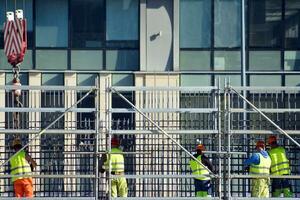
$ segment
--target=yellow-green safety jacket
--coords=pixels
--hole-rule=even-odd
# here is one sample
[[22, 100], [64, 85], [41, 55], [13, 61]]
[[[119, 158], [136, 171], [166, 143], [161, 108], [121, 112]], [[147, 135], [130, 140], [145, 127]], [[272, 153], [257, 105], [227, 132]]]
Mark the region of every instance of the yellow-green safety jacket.
[[[195, 179], [202, 180], [210, 180], [210, 177], [208, 176], [209, 175], [209, 171], [206, 169], [196, 161], [195, 160], [191, 160], [190, 163], [190, 167], [192, 171], [193, 176], [194, 175], [199, 175], [197, 176], [201, 175], [202, 177], [195, 177]], [[197, 158], [197, 161], [198, 159], [201, 163], [201, 156], [200, 154]], [[207, 175], [207, 176], [208, 177], [204, 177], [203, 175]]]
[[[118, 172], [116, 173], [124, 172], [124, 160], [123, 151], [121, 149], [117, 148], [112, 148], [111, 151], [112, 154], [109, 154], [107, 159], [104, 164], [104, 167], [107, 172], [109, 169], [109, 162], [111, 162], [111, 172]], [[121, 154], [116, 154], [119, 153]]]
[[271, 158], [271, 174], [274, 175], [289, 175], [290, 173], [290, 169], [289, 160], [287, 159], [285, 149], [282, 147], [277, 147], [270, 149], [268, 152]]
[[[26, 154], [24, 150], [22, 150], [14, 156], [12, 158], [10, 161], [10, 174], [13, 175], [22, 175], [31, 174], [31, 168], [27, 160], [26, 159]], [[17, 181], [15, 180], [26, 178], [24, 177], [12, 177], [12, 182]]]
[[258, 154], [260, 158], [260, 163], [257, 165], [254, 164], [250, 165], [250, 174], [257, 175], [268, 175], [270, 174], [271, 160], [269, 156], [267, 158], [263, 157], [259, 152]]

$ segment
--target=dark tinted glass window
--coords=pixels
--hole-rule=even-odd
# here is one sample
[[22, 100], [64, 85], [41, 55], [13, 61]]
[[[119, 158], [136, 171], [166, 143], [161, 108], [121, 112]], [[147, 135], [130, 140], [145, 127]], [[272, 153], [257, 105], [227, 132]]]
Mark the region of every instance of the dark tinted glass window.
[[250, 19], [249, 42], [250, 46], [255, 47], [279, 47], [281, 43], [280, 39], [281, 35], [282, 5], [282, 0], [251, 0], [250, 3], [249, 14]]
[[290, 0], [286, 0], [285, 6], [286, 4], [285, 11], [285, 46], [288, 48], [295, 48], [300, 47], [300, 34], [299, 30], [300, 22], [300, 1]]
[[104, 5], [104, 0], [71, 0], [71, 39], [73, 48], [96, 47], [101, 47], [103, 43], [105, 31], [104, 30], [104, 16], [105, 12]]

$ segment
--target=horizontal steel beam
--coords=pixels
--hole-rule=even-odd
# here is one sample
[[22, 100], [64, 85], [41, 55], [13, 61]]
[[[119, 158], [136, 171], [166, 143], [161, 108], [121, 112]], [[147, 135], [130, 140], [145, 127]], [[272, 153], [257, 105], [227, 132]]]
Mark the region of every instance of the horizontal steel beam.
[[0, 174], [0, 178], [4, 178], [19, 177], [24, 177], [41, 178], [82, 178], [91, 179], [95, 179], [95, 175], [93, 174], [72, 174], [67, 175], [61, 174], [39, 174], [23, 175], [16, 175], [4, 174]]
[[97, 87], [93, 86], [24, 86], [26, 85], [21, 86], [5, 85], [0, 85], [0, 90], [14, 90], [18, 89], [25, 90], [36, 90], [53, 91], [62, 91], [66, 90], [83, 91], [88, 91], [92, 89], [97, 89]]
[[[45, 131], [45, 134], [95, 134], [96, 131], [94, 130], [85, 130], [73, 129], [75, 130], [69, 129], [49, 129]], [[0, 129], [0, 134], [34, 134], [38, 134], [42, 129]]]
[[[95, 197], [36, 197], [32, 198], [22, 198], [22, 200], [33, 200], [31, 199], [38, 200], [95, 200]], [[20, 200], [20, 198], [8, 197], [0, 197], [0, 200]], [[75, 194], [77, 193], [75, 192], [74, 192]]]
[[[1, 107], [0, 110], [0, 112], [52, 112], [50, 113], [61, 112], [61, 113], [65, 112], [66, 108], [53, 108], [55, 107], [47, 108], [37, 108], [19, 107]], [[68, 111], [70, 112], [85, 113], [96, 112], [96, 109], [94, 108], [73, 108]]]
[[[129, 175], [125, 174], [126, 175], [112, 175], [109, 177], [113, 178], [124, 177], [128, 179], [146, 179], [153, 178], [157, 179], [161, 178], [168, 179], [188, 179], [198, 177], [209, 177], [202, 175], [198, 175], [198, 176], [190, 174], [140, 174], [142, 175], [137, 174], [133, 175]], [[215, 175], [213, 176], [208, 176], [212, 178], [214, 178], [218, 179], [219, 177]]]
[[255, 91], [268, 92], [268, 91], [274, 93], [280, 91], [280, 92], [285, 91], [283, 92], [288, 91], [300, 91], [300, 87], [288, 87], [290, 86], [286, 87], [287, 86], [279, 87], [258, 87], [254, 86], [256, 87], [251, 86], [245, 87], [241, 87], [231, 86], [233, 89], [241, 91], [244, 90], [251, 92]]
[[[110, 199], [117, 200], [142, 200], [140, 199], [145, 200], [218, 200], [221, 198], [217, 197], [122, 197], [124, 198], [120, 197], [115, 197], [117, 198], [112, 198]], [[162, 192], [163, 194], [163, 191]]]
[[275, 175], [268, 175], [270, 176], [264, 175], [249, 175], [251, 174], [245, 175], [236, 174], [232, 174], [227, 178], [234, 179], [240, 179], [257, 178], [263, 178], [280, 179], [300, 179], [300, 175], [281, 175], [283, 176]]
[[213, 90], [219, 89], [218, 88], [213, 86], [203, 87], [138, 87], [130, 86], [132, 87], [124, 86], [120, 86], [118, 87], [111, 87], [112, 90], [116, 90], [120, 92], [127, 92], [146, 91], [167, 91], [165, 92], [170, 91], [187, 92], [210, 92]]
[[[219, 110], [216, 108], [160, 108], [145, 109], [141, 108], [140, 111], [144, 113], [209, 113], [216, 112]], [[137, 113], [137, 111], [131, 108], [112, 108], [114, 109], [109, 109], [109, 112], [114, 113]]]
[[[283, 108], [268, 108], [270, 109], [266, 108], [259, 108], [260, 111], [266, 113], [291, 113], [300, 112], [300, 108], [294, 108], [296, 109], [290, 108], [285, 109]], [[232, 113], [256, 113], [258, 112], [253, 109], [249, 109], [235, 108], [231, 108], [230, 111]]]
[[[168, 133], [169, 134], [189, 134], [194, 135], [192, 134], [202, 135], [217, 134], [219, 133], [218, 130], [178, 130], [170, 130], [166, 129], [166, 130]], [[140, 130], [136, 129], [138, 130], [111, 130], [110, 132], [111, 134], [122, 135], [130, 135], [147, 134], [158, 134], [161, 132], [158, 130]], [[174, 122], [169, 122], [172, 123]], [[175, 121], [174, 123], [176, 123]]]
[[[231, 197], [230, 200], [262, 200], [262, 198], [248, 197]], [[280, 197], [274, 198], [276, 197], [272, 198], [270, 197], [269, 199], [269, 197], [266, 199], [270, 200], [274, 200], [283, 199], [283, 198], [278, 198]], [[285, 200], [299, 200], [299, 198], [288, 198], [284, 197], [284, 199]]]
[[[258, 135], [256, 134], [262, 135], [279, 134], [280, 134], [279, 131], [275, 130], [231, 130], [231, 133], [234, 134], [249, 134], [253, 135], [251, 134]], [[300, 130], [283, 130], [290, 135], [300, 135]]]

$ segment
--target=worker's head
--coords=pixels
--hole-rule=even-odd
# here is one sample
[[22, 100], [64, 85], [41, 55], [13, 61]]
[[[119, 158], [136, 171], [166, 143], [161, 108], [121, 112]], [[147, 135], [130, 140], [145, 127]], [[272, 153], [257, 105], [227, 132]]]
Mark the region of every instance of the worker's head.
[[196, 147], [196, 149], [197, 153], [201, 153], [200, 154], [204, 151], [205, 151], [205, 146], [202, 144], [198, 144]]
[[12, 147], [17, 151], [22, 148], [22, 142], [20, 138], [15, 138], [12, 143]]
[[265, 148], [265, 142], [261, 140], [260, 140], [256, 142], [256, 149], [259, 150], [264, 150]]
[[117, 137], [113, 137], [111, 140], [111, 147], [119, 147], [120, 143], [118, 138]]
[[269, 136], [268, 140], [268, 144], [272, 147], [277, 146], [277, 137], [274, 135], [270, 135], [272, 136]]

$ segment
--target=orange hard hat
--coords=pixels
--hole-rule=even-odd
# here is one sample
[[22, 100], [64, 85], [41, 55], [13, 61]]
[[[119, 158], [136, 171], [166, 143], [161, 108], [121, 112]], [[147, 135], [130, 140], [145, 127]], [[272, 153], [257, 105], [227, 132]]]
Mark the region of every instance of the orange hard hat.
[[114, 136], [111, 140], [111, 146], [119, 146], [119, 139], [115, 137]]
[[266, 148], [265, 147], [265, 142], [261, 140], [260, 140], [256, 142], [256, 147]]
[[268, 142], [269, 146], [270, 144], [278, 142], [277, 141], [277, 137], [274, 135], [270, 136], [269, 135]]
[[205, 150], [205, 146], [203, 144], [199, 144], [196, 146], [196, 150], [206, 151]]

